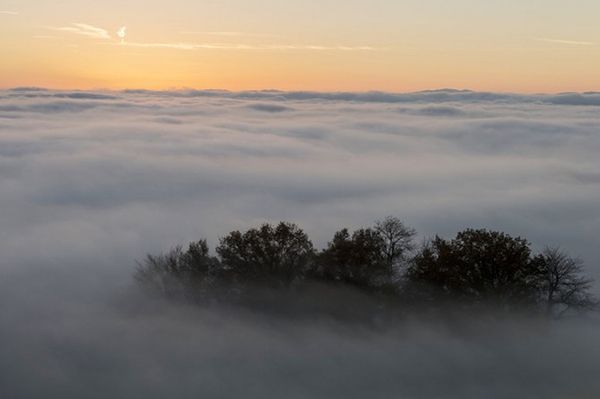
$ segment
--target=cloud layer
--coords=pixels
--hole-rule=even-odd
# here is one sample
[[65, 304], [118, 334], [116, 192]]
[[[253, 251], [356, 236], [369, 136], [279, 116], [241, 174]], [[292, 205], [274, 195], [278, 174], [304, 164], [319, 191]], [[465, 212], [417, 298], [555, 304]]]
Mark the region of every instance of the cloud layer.
[[503, 94], [448, 90], [404, 94], [360, 93], [182, 91], [70, 92], [22, 88], [0, 92], [0, 153], [3, 208], [3, 226], [0, 250], [11, 263], [36, 262], [46, 257], [74, 258], [75, 253], [92, 260], [96, 253], [119, 252], [126, 263], [146, 252], [205, 235], [214, 245], [218, 235], [266, 220], [288, 219], [300, 223], [322, 246], [339, 226], [360, 226], [389, 213], [399, 215], [426, 236], [436, 233], [447, 235], [467, 226], [496, 228], [530, 238], [536, 246], [559, 244], [576, 255], [581, 255], [593, 269], [600, 254], [593, 243], [600, 229], [595, 206], [600, 198], [598, 112], [600, 93], [571, 93], [543, 96]]
[[[558, 326], [539, 337], [536, 324], [517, 329], [504, 325], [491, 338], [477, 333], [470, 341], [428, 326], [358, 337], [313, 324], [271, 330], [255, 320], [242, 321], [208, 313], [194, 316], [174, 310], [156, 315], [135, 316], [123, 311], [122, 303], [106, 305], [113, 293], [127, 291], [135, 258], [205, 236], [213, 246], [221, 234], [267, 221], [289, 220], [299, 223], [321, 247], [339, 227], [358, 227], [390, 213], [401, 217], [424, 237], [437, 233], [448, 236], [465, 227], [486, 227], [528, 237], [536, 248], [553, 244], [583, 258], [593, 275], [599, 278], [600, 180], [600, 112], [600, 93], [568, 93], [556, 95], [520, 95], [448, 90], [403, 94], [360, 93], [181, 91], [69, 92], [24, 88], [0, 91], [0, 329], [3, 342], [21, 342], [0, 350], [0, 386], [16, 398], [36, 396], [35, 390], [80, 398], [85, 389], [107, 390], [120, 397], [162, 397], [170, 390], [186, 398], [185, 388], [217, 397], [263, 397], [270, 391], [300, 397], [386, 397], [388, 392], [426, 398], [440, 397], [443, 388], [453, 397], [517, 397], [521, 386], [534, 396], [560, 397], [600, 391], [592, 377], [600, 350], [591, 338], [592, 324]], [[564, 358], [580, 360], [570, 372], [558, 366]], [[574, 347], [561, 346], [565, 339], [576, 343]], [[326, 382], [322, 376], [335, 369]], [[140, 331], [151, 331], [141, 340]], [[487, 387], [496, 393], [483, 395]]]

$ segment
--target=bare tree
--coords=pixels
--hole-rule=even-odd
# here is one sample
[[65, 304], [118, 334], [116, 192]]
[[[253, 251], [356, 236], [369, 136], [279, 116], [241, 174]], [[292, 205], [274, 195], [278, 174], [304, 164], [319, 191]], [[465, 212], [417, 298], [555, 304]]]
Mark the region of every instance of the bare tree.
[[542, 265], [542, 298], [546, 305], [548, 314], [560, 317], [569, 311], [574, 310], [578, 311], [587, 310], [594, 308], [598, 305], [598, 301], [590, 292], [593, 281], [583, 276], [584, 265], [580, 259], [571, 257], [564, 252], [557, 248], [546, 248], [541, 255]]
[[142, 262], [138, 262], [138, 267], [134, 276], [137, 282], [146, 290], [171, 299], [183, 299], [200, 300], [206, 297], [208, 288], [217, 276], [220, 266], [217, 259], [209, 256], [208, 244], [204, 239], [190, 244], [186, 252], [182, 247], [178, 246], [163, 254], [155, 255], [148, 255]]
[[416, 234], [415, 230], [407, 226], [399, 219], [393, 216], [389, 216], [381, 220], [375, 222], [375, 230], [381, 237], [384, 243], [383, 250], [383, 254], [389, 269], [388, 271], [391, 277], [395, 274], [407, 256], [414, 248], [413, 240]]

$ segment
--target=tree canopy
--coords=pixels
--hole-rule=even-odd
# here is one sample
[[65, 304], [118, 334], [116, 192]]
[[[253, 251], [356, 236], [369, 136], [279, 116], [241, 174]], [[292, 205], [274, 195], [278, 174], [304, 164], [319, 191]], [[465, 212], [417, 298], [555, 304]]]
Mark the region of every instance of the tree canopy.
[[282, 222], [275, 226], [264, 224], [258, 228], [253, 228], [243, 233], [236, 230], [220, 240], [220, 243], [216, 250], [221, 260], [222, 266], [226, 273], [239, 281], [247, 281], [259, 284], [264, 284], [274, 287], [289, 287], [295, 280], [302, 278], [314, 254], [313, 246], [307, 235], [297, 226], [291, 223]]
[[408, 272], [410, 281], [424, 283], [434, 290], [435, 294], [459, 300], [465, 300], [475, 303], [485, 302], [518, 303], [534, 301], [536, 293], [536, 283], [540, 275], [539, 263], [531, 255], [529, 243], [520, 237], [515, 238], [503, 233], [484, 230], [469, 229], [459, 233], [452, 241], [436, 237], [417, 254]]
[[351, 236], [347, 228], [336, 232], [333, 239], [323, 251], [315, 259], [311, 276], [322, 281], [337, 282], [364, 288], [373, 287], [389, 277], [389, 271], [385, 255], [385, 243], [383, 239], [374, 229], [358, 229]]
[[591, 293], [592, 280], [584, 276], [582, 262], [557, 249], [550, 248], [534, 255], [528, 240], [500, 232], [481, 229], [466, 229], [450, 240], [437, 236], [418, 247], [414, 243], [415, 231], [394, 217], [388, 217], [370, 227], [358, 229], [352, 232], [345, 228], [338, 231], [323, 250], [316, 251], [307, 234], [294, 223], [264, 224], [244, 232], [234, 231], [221, 238], [214, 257], [210, 255], [207, 241], [201, 240], [190, 244], [186, 250], [176, 247], [165, 254], [148, 256], [138, 267], [134, 278], [144, 287], [167, 298], [182, 298], [197, 301], [229, 299], [224, 293], [252, 292], [257, 287], [285, 292], [315, 283], [358, 290], [368, 294], [393, 293], [399, 301], [415, 294], [421, 304], [434, 307], [438, 304], [453, 302], [476, 306], [493, 305], [506, 309], [520, 307], [539, 309], [550, 315], [559, 316], [569, 312], [595, 308], [599, 304]]

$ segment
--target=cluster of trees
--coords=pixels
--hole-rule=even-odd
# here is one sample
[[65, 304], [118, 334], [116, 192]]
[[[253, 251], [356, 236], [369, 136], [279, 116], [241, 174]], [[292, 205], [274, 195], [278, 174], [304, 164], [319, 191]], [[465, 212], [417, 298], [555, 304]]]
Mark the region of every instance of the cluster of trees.
[[145, 288], [168, 298], [198, 302], [215, 301], [227, 302], [247, 300], [258, 289], [279, 293], [297, 291], [309, 285], [320, 284], [336, 288], [350, 288], [387, 302], [435, 306], [440, 304], [455, 303], [468, 306], [493, 305], [506, 309], [525, 307], [540, 310], [556, 316], [574, 310], [579, 311], [594, 308], [598, 303], [590, 292], [592, 281], [584, 276], [582, 262], [555, 248], [548, 248], [541, 253], [533, 254], [528, 240], [493, 231], [467, 229], [449, 240], [437, 236], [421, 245], [415, 245], [416, 231], [394, 217], [388, 217], [369, 227], [351, 232], [347, 229], [338, 230], [325, 249], [317, 252], [307, 234], [294, 224], [282, 222], [277, 225], [266, 224], [243, 232], [235, 231], [222, 238], [216, 250], [217, 256], [211, 256], [206, 240], [191, 243], [187, 249], [177, 247], [167, 253], [156, 256], [150, 255], [139, 264], [134, 278]]

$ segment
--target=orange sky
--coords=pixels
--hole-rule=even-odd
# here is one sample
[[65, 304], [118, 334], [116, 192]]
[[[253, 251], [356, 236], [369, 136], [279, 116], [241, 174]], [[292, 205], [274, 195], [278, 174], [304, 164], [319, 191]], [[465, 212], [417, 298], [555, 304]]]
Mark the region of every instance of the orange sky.
[[600, 26], [596, 20], [600, 10], [599, 1], [513, 0], [486, 2], [471, 0], [407, 0], [319, 0], [231, 0], [190, 2], [183, 0], [88, 1], [10, 0], [0, 2], [0, 87], [39, 86], [58, 88], [141, 88], [158, 89], [182, 87], [240, 89], [274, 88], [292, 90], [377, 90], [404, 91], [448, 87], [499, 91], [546, 92], [600, 90]]

